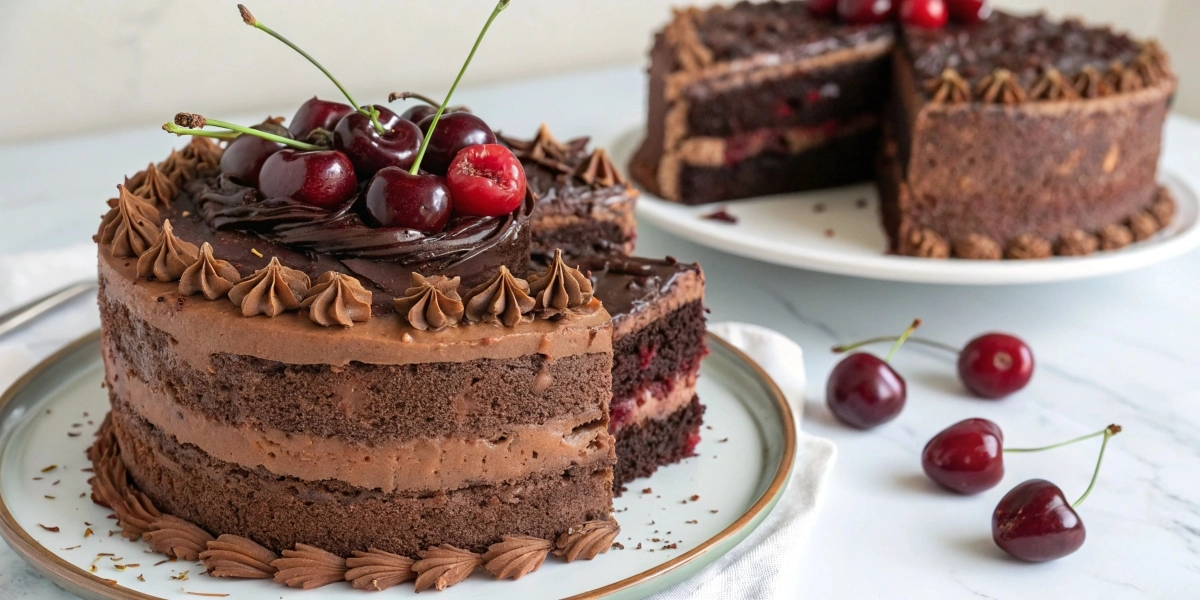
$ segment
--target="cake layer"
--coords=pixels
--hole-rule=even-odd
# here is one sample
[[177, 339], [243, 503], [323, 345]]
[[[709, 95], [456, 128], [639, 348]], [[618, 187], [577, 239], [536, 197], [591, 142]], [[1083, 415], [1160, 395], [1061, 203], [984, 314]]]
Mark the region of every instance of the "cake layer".
[[676, 462], [692, 455], [699, 440], [699, 429], [703, 419], [704, 406], [700, 404], [698, 397], [693, 397], [691, 401], [664, 419], [647, 421], [624, 428], [616, 434], [617, 453], [620, 458], [614, 472], [614, 485], [618, 487], [635, 479], [653, 474], [659, 466]]
[[703, 339], [705, 334], [705, 309], [702, 302], [697, 300], [675, 310], [620, 339], [615, 346], [612, 378], [614, 399], [632, 395], [644, 382], [665, 380], [678, 374], [691, 372], [707, 352]]
[[574, 258], [597, 255], [624, 254], [632, 252], [636, 241], [636, 225], [630, 220], [632, 227], [627, 227], [624, 223], [600, 219], [569, 219], [550, 219], [535, 228], [532, 252], [536, 255], [552, 257], [554, 250], [560, 249], [566, 257]]
[[623, 428], [640, 424], [648, 420], [661, 420], [676, 412], [694, 398], [699, 371], [699, 362], [690, 370], [682, 371], [664, 379], [644, 383], [627, 396], [614, 398], [610, 405], [610, 416], [609, 430], [615, 435]]
[[596, 468], [580, 467], [534, 475], [513, 483], [474, 486], [459, 490], [430, 493], [385, 493], [333, 481], [311, 482], [276, 475], [261, 469], [248, 469], [213, 458], [196, 447], [181, 443], [126, 410], [115, 401], [113, 417], [123, 460], [134, 483], [162, 510], [194, 523], [211, 532], [243, 535], [277, 552], [303, 542], [343, 556], [370, 548], [411, 556], [431, 546], [445, 543], [480, 553], [503, 535], [516, 533], [549, 539], [588, 520], [607, 519], [611, 511], [611, 465]]

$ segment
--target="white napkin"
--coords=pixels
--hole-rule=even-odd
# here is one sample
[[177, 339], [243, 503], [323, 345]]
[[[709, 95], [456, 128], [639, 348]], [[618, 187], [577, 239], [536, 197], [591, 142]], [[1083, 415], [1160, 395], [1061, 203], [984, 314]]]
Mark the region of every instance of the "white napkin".
[[[800, 593], [790, 567], [799, 561], [803, 543], [810, 533], [825, 485], [836, 458], [836, 448], [832, 441], [799, 432], [794, 471], [782, 498], [761, 525], [736, 547], [692, 578], [656, 595], [654, 600], [753, 598], [800, 598]], [[779, 332], [752, 324], [729, 322], [710, 325], [709, 330], [745, 352], [770, 374], [790, 402], [799, 429], [803, 408], [803, 394], [806, 382], [802, 349]]]

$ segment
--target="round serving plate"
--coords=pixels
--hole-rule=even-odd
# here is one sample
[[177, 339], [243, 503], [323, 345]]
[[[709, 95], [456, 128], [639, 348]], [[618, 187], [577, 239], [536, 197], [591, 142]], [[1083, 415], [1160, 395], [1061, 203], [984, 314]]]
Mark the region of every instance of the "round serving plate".
[[[887, 254], [887, 239], [880, 222], [876, 186], [867, 184], [696, 206], [688, 206], [663, 200], [643, 190], [637, 206], [637, 218], [654, 224], [675, 235], [707, 247], [761, 261], [810, 270], [873, 279], [925, 283], [979, 285], [1020, 284], [1065, 281], [1114, 274], [1153, 265], [1200, 246], [1200, 202], [1195, 191], [1176, 175], [1162, 172], [1162, 182], [1174, 195], [1178, 206], [1173, 222], [1152, 238], [1117, 251], [1099, 252], [1083, 257], [1056, 257], [1044, 260], [1007, 260], [999, 261], [937, 260]], [[618, 165], [627, 166], [645, 131], [639, 127], [624, 131], [611, 145], [613, 159]], [[737, 219], [736, 224], [704, 217], [721, 208]]]
[[[759, 525], [776, 504], [793, 469], [796, 441], [794, 420], [786, 399], [765, 372], [743, 353], [710, 333], [711, 354], [702, 364], [698, 392], [707, 409], [697, 456], [659, 470], [654, 476], [632, 482], [614, 505], [622, 529], [617, 541], [622, 545], [590, 561], [564, 562], [549, 558], [539, 571], [517, 581], [495, 581], [481, 571], [464, 582], [439, 593], [438, 598], [642, 598], [684, 580], [734, 547]], [[209, 578], [200, 563], [168, 562], [143, 543], [122, 539], [109, 510], [91, 502], [85, 452], [108, 409], [97, 332], [92, 332], [44, 361], [0, 396], [0, 534], [29, 564], [63, 588], [82, 597], [119, 599], [225, 597], [313, 598], [315, 593], [291, 589], [273, 582]], [[342, 585], [329, 585], [315, 594], [322, 599], [363, 598], [370, 594]], [[411, 588], [401, 585], [389, 593], [412, 593]]]

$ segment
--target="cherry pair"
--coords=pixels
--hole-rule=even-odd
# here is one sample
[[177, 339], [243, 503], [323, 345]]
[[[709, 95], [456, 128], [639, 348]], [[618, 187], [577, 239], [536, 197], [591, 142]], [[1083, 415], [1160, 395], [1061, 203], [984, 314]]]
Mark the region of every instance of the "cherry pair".
[[[866, 353], [854, 353], [841, 361], [831, 373], [827, 383], [827, 402], [835, 416], [844, 422], [861, 429], [868, 429], [891, 420], [900, 413], [906, 402], [906, 382], [889, 364], [891, 358], [922, 322], [918, 318], [900, 338], [883, 337], [870, 339], [850, 345], [835, 347], [834, 352], [846, 352], [867, 344], [890, 341], [895, 343], [885, 360]], [[992, 399], [1002, 398], [1025, 387], [1032, 377], [1034, 364], [1032, 352], [1026, 344], [1015, 336], [999, 333], [990, 333], [974, 338], [961, 351], [951, 346], [920, 338], [911, 338], [912, 342], [958, 353], [957, 370], [960, 379], [968, 390], [980, 397]]]
[[981, 22], [992, 14], [989, 0], [807, 0], [807, 9], [816, 16], [826, 18], [838, 17], [847, 23], [855, 25], [883, 23], [892, 18], [898, 12], [900, 19], [906, 24], [928, 28], [939, 28], [945, 25], [951, 16], [957, 21], [969, 24]]
[[1075, 509], [1090, 493], [1096, 482], [1106, 446], [1110, 438], [1121, 431], [1120, 425], [1111, 425], [1101, 431], [1061, 443], [1039, 448], [1003, 448], [1003, 432], [994, 422], [979, 418], [964, 420], [941, 431], [928, 442], [922, 454], [922, 467], [930, 478], [948, 489], [965, 494], [975, 494], [990, 489], [999, 483], [1004, 474], [1003, 452], [1037, 452], [1056, 448], [1100, 436], [1104, 438], [1092, 480], [1084, 494], [1073, 504], [1068, 503], [1062, 490], [1047, 480], [1033, 479], [1017, 485], [1002, 498], [993, 513], [992, 522], [993, 539], [998, 546], [1016, 558], [1032, 562], [1043, 562], [1067, 556], [1080, 548], [1086, 537], [1086, 530]]
[[[251, 129], [183, 113], [163, 128], [174, 133], [226, 138], [231, 133], [241, 133], [229, 145], [221, 162], [222, 173], [259, 188], [266, 197], [287, 197], [329, 210], [342, 207], [358, 194], [360, 182], [366, 181], [362, 196], [364, 220], [373, 226], [410, 228], [430, 234], [443, 230], [453, 214], [468, 216], [497, 216], [513, 212], [524, 201], [526, 182], [523, 168], [509, 149], [496, 143], [496, 137], [484, 121], [464, 110], [447, 112], [445, 108], [492, 21], [510, 0], [501, 0], [484, 26], [441, 107], [412, 107], [401, 116], [382, 106], [359, 107], [342, 85], [312, 57], [256, 19], [243, 5], [238, 5], [245, 23], [266, 32], [297, 51], [319, 69], [343, 92], [350, 104], [314, 99], [304, 102], [286, 129], [272, 121]], [[218, 133], [202, 130], [207, 123], [230, 131]], [[392, 98], [413, 96], [403, 93]]]

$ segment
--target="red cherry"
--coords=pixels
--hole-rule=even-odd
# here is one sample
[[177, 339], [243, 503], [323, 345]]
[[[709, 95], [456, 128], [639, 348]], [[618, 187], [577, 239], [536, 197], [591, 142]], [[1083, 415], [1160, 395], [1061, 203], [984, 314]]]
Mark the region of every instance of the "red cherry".
[[832, 17], [836, 14], [837, 8], [838, 0], [806, 0], [806, 6], [809, 12], [814, 16], [820, 18], [828, 18]]
[[904, 24], [927, 29], [938, 29], [944, 27], [948, 20], [947, 8], [944, 0], [900, 0], [899, 9], [900, 19]]
[[[284, 148], [283, 144], [244, 133], [234, 139], [225, 150], [220, 159], [220, 169], [222, 173], [241, 183], [253, 186], [258, 186], [261, 169], [269, 157]], [[254, 129], [281, 136], [290, 138], [288, 130], [277, 124], [268, 122], [251, 127]]]
[[361, 180], [368, 179], [381, 169], [392, 166], [408, 169], [414, 161], [422, 138], [421, 132], [413, 122], [402, 119], [386, 107], [375, 105], [380, 123], [385, 130], [385, 134], [379, 134], [368, 116], [356, 111], [344, 116], [334, 128], [333, 142], [335, 148], [347, 154], [354, 163], [357, 176]]
[[838, 0], [837, 11], [841, 19], [850, 24], [858, 25], [884, 23], [892, 16], [894, 9], [893, 0]]
[[452, 208], [452, 195], [443, 178], [435, 175], [427, 174], [412, 175], [406, 170], [396, 167], [389, 167], [380, 170], [372, 177], [365, 189], [366, 220], [373, 226], [407, 228], [430, 234], [440, 232], [450, 219]]
[[1079, 549], [1085, 541], [1086, 531], [1083, 523], [1058, 486], [1048, 481], [1035, 479], [1020, 484], [1007, 493], [999, 502], [992, 516], [992, 532], [995, 543], [1006, 552], [1016, 558], [1031, 562], [1041, 562], [1053, 560], [1069, 555]]
[[[463, 112], [449, 112], [442, 115], [433, 133], [430, 137], [421, 168], [433, 174], [446, 174], [451, 162], [461, 150], [469, 146], [484, 144], [495, 144], [497, 140], [494, 133], [484, 121], [471, 113]], [[421, 132], [427, 132], [433, 120], [432, 115], [419, 122]]]
[[983, 398], [996, 399], [1009, 395], [1025, 387], [1032, 378], [1034, 367], [1034, 357], [1028, 345], [1015, 336], [999, 333], [988, 333], [980, 336], [970, 341], [959, 354], [958, 371], [960, 379], [971, 392]]
[[854, 353], [842, 360], [831, 373], [827, 382], [826, 396], [829, 407], [837, 418], [847, 424], [860, 429], [869, 429], [891, 420], [900, 413], [906, 403], [906, 384], [904, 379], [883, 360], [872, 355], [863, 353]]
[[992, 488], [1000, 482], [1004, 475], [1003, 448], [1003, 434], [999, 426], [987, 419], [975, 418], [958, 422], [935, 435], [926, 445], [922, 454], [922, 466], [925, 472], [932, 480], [949, 489], [964, 494], [976, 494]]
[[345, 154], [336, 150], [304, 151], [288, 148], [271, 155], [263, 165], [260, 177], [260, 190], [268, 198], [290, 197], [300, 202], [328, 209], [339, 208], [357, 192], [357, 180], [354, 174], [353, 164]]
[[521, 163], [507, 147], [497, 144], [472, 145], [460, 151], [449, 165], [446, 181], [454, 201], [454, 209], [457, 214], [476, 216], [501, 216], [512, 212], [522, 205], [526, 191], [526, 177]]
[[344, 103], [321, 100], [314, 96], [302, 104], [288, 124], [288, 129], [293, 139], [305, 140], [312, 131], [319, 128], [332, 132], [341, 119], [355, 110], [349, 105]]
[[946, 7], [951, 18], [958, 22], [966, 24], [973, 24], [981, 22], [987, 19], [991, 15], [992, 11], [989, 0], [945, 0]]

